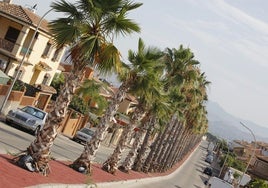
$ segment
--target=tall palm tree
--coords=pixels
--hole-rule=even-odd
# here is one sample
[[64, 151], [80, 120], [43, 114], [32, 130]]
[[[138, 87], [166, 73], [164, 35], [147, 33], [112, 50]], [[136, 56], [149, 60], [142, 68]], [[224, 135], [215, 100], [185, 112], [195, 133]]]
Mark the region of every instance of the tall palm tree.
[[170, 105], [167, 101], [167, 96], [163, 94], [161, 95], [155, 96], [153, 100], [151, 100], [151, 104], [149, 105], [149, 109], [147, 112], [145, 120], [141, 125], [141, 129], [145, 130], [145, 136], [140, 148], [134, 164], [133, 169], [137, 171], [141, 171], [144, 164], [145, 158], [146, 153], [151, 145], [149, 142], [149, 139], [153, 131], [158, 127], [159, 127], [159, 121], [168, 117], [170, 113], [171, 110]]
[[[126, 92], [135, 90], [137, 94], [138, 93], [145, 92], [146, 89], [148, 89], [148, 84], [155, 83], [155, 79], [154, 73], [157, 68], [157, 61], [162, 57], [162, 53], [158, 49], [154, 48], [150, 48], [146, 49], [143, 41], [139, 38], [138, 47], [138, 51], [142, 51], [144, 54], [139, 53], [139, 62], [135, 58], [135, 53], [130, 50], [129, 53], [129, 59], [131, 64], [125, 64], [125, 70], [120, 72], [121, 81], [123, 81], [119, 88], [117, 93], [109, 107], [106, 111], [104, 116], [100, 120], [101, 122], [96, 133], [91, 140], [87, 144], [83, 152], [80, 156], [72, 165], [75, 169], [84, 168], [86, 172], [90, 172], [90, 162], [98, 148], [101, 140], [103, 137], [108, 127], [107, 125], [111, 120], [115, 114], [118, 108], [119, 104], [125, 96]], [[119, 161], [126, 141], [129, 136], [125, 136], [131, 133], [131, 126], [128, 126], [123, 133], [124, 137], [121, 137], [119, 143], [113, 153], [106, 161], [103, 165], [103, 169], [111, 173], [115, 173]]]
[[[198, 76], [198, 72], [195, 67], [200, 63], [192, 58], [194, 58], [194, 56], [190, 49], [185, 49], [181, 46], [177, 49], [166, 49], [167, 56], [166, 67], [166, 82], [165, 89], [171, 93], [175, 99], [181, 97], [182, 101], [178, 103], [177, 107], [174, 109], [180, 109], [176, 111], [182, 113], [184, 118], [188, 117], [185, 115], [187, 111], [191, 114], [195, 114], [195, 111], [189, 109], [194, 109], [194, 104], [198, 104], [197, 100], [193, 101], [189, 100], [189, 96], [190, 91], [193, 91], [193, 87], [197, 81]], [[185, 128], [181, 126], [184, 124], [186, 125], [185, 129], [183, 133], [187, 135], [181, 136], [176, 133], [176, 137], [171, 139], [167, 140], [169, 146], [159, 153], [164, 153], [167, 155], [163, 155], [159, 158], [157, 160], [159, 164], [164, 164], [160, 169], [163, 169], [164, 165], [166, 169], [172, 166], [171, 162], [171, 158], [174, 158], [174, 151], [179, 149], [174, 149], [179, 146], [176, 142], [180, 142], [188, 139], [187, 134], [190, 134], [190, 130], [192, 126], [190, 122], [184, 121], [182, 122], [178, 122], [177, 127], [177, 132], [184, 129]], [[183, 149], [182, 142], [179, 147]], [[181, 121], [182, 119], [180, 118], [177, 120]], [[191, 99], [195, 99], [193, 96]], [[171, 103], [174, 104], [174, 102]]]
[[[206, 127], [204, 119], [206, 112], [204, 108], [203, 104], [207, 97], [206, 96], [205, 88], [204, 88], [207, 82], [203, 82], [204, 80], [200, 78], [200, 71], [198, 67], [194, 66], [189, 66], [190, 72], [192, 74], [188, 74], [186, 78], [187, 78], [182, 91], [186, 97], [187, 107], [184, 111], [184, 114], [186, 118], [186, 124], [184, 132], [182, 138], [180, 139], [181, 145], [176, 154], [172, 156], [172, 158], [169, 164], [167, 164], [172, 166], [177, 162], [183, 158], [186, 154], [193, 146], [190, 142], [192, 142], [191, 138], [194, 136], [195, 137], [202, 138], [197, 134], [200, 133], [205, 133], [198, 131], [204, 129], [201, 127]], [[202, 75], [201, 73], [201, 77], [203, 77]]]
[[[185, 107], [184, 98], [181, 93], [180, 90], [180, 84], [176, 85], [174, 85], [170, 88], [165, 88], [168, 89], [168, 99], [170, 104], [172, 108], [172, 114], [168, 124], [167, 123], [165, 133], [160, 140], [157, 150], [157, 151], [150, 150], [152, 151], [150, 152], [155, 152], [155, 154], [152, 159], [148, 159], [146, 162], [146, 168], [143, 169], [146, 171], [158, 171], [160, 165], [158, 165], [163, 163], [159, 162], [167, 155], [168, 155], [168, 149], [172, 147], [173, 143], [172, 141], [177, 135], [176, 136], [176, 131], [180, 125], [179, 122], [183, 120], [182, 112]], [[151, 164], [150, 165], [150, 160], [152, 160]]]
[[[139, 126], [138, 130], [135, 134], [134, 141], [133, 145], [123, 163], [119, 168], [123, 171], [127, 172], [131, 169], [137, 154], [137, 151], [142, 142], [142, 137], [145, 132], [145, 124], [141, 125], [138, 121], [146, 122], [143, 120], [146, 119], [146, 111], [148, 110], [148, 106], [150, 106], [155, 98], [159, 98], [163, 95], [162, 88], [161, 77], [163, 73], [164, 64], [163, 63], [163, 57], [164, 57], [162, 52], [157, 56], [153, 53], [151, 53], [152, 49], [149, 49], [147, 52], [141, 44], [139, 44], [138, 51], [135, 55], [134, 53], [129, 54], [129, 62], [141, 62], [145, 63], [145, 62], [154, 60], [160, 61], [156, 65], [152, 67], [154, 72], [149, 76], [141, 82], [136, 84], [132, 89], [131, 87], [129, 92], [136, 96], [139, 104], [135, 109], [135, 112], [130, 115], [130, 123], [127, 128], [127, 130], [132, 130], [135, 126]], [[145, 73], [140, 72], [141, 76]]]
[[49, 174], [49, 168], [48, 163], [50, 159], [50, 151], [57, 134], [57, 129], [65, 116], [68, 105], [79, 83], [83, 77], [83, 72], [86, 65], [89, 65], [95, 69], [99, 69], [101, 73], [108, 73], [111, 71], [119, 71], [121, 65], [120, 54], [116, 47], [113, 44], [113, 38], [116, 36], [121, 35], [125, 36], [134, 32], [139, 32], [140, 30], [139, 26], [133, 21], [127, 18], [128, 12], [141, 6], [141, 3], [134, 3], [128, 0], [79, 0], [74, 3], [69, 3], [64, 0], [60, 0], [52, 3], [51, 7], [57, 12], [62, 12], [66, 17], [57, 19], [51, 22], [50, 23], [50, 30], [52, 33], [55, 45], [59, 48], [65, 45], [70, 45], [69, 57], [72, 63], [72, 69], [70, 73], [67, 77], [64, 85], [56, 101], [52, 111], [50, 112], [44, 128], [39, 133], [36, 138], [27, 149], [29, 156], [30, 154], [36, 164], [37, 170], [45, 175]]

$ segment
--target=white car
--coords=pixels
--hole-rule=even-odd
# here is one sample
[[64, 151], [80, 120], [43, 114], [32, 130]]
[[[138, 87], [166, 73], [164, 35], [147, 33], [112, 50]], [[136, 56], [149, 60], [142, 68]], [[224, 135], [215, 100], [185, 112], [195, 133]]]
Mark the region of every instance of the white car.
[[89, 128], [85, 127], [81, 129], [82, 130], [77, 131], [74, 137], [73, 138], [74, 141], [85, 144], [87, 142], [92, 138], [95, 132], [96, 128]]
[[37, 134], [38, 131], [42, 129], [47, 117], [47, 112], [43, 111], [42, 110], [32, 106], [25, 106], [25, 107], [12, 110], [9, 111], [6, 117], [6, 123], [11, 124], [13, 124], [24, 128], [28, 130], [29, 130], [35, 134]]

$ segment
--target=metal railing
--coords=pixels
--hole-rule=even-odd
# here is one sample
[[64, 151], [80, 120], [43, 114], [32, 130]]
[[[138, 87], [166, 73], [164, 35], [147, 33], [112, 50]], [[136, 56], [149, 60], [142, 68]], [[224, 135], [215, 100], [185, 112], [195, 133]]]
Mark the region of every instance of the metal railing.
[[7, 51], [12, 52], [13, 49], [15, 45], [15, 43], [13, 43], [5, 39], [1, 38], [0, 39], [0, 48], [1, 48]]

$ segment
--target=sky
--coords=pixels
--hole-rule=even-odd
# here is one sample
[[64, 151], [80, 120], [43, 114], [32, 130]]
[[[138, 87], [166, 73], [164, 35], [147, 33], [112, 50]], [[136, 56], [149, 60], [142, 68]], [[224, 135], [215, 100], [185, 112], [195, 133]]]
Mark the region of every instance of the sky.
[[[115, 43], [121, 52], [124, 60], [127, 60], [127, 51], [130, 49], [135, 51], [137, 49], [138, 39], [140, 36], [147, 46], [154, 46], [164, 50], [166, 47], [173, 48], [177, 48], [181, 45], [192, 50], [195, 55], [195, 59], [200, 62], [201, 71], [206, 73], [207, 79], [211, 83], [208, 89], [208, 94], [209, 100], [216, 102], [225, 110], [229, 113], [245, 120], [249, 120], [261, 126], [268, 127], [268, 60], [268, 0], [161, 0], [152, 0], [136, 1], [134, 2], [143, 2], [142, 6], [131, 13], [129, 17], [139, 23], [141, 29], [141, 33], [117, 39]], [[37, 9], [36, 13], [41, 16], [50, 9], [51, 0], [43, 1], [39, 0], [13, 0], [13, 3], [28, 7], [37, 4]], [[45, 18], [49, 20], [54, 19], [60, 15], [50, 12]], [[69, 2], [75, 2], [75, 0], [66, 0]]]

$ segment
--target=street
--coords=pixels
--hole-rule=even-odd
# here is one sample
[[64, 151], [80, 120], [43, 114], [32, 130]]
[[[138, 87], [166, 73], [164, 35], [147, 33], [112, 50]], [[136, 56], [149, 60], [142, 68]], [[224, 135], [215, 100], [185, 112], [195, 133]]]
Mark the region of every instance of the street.
[[[16, 154], [26, 149], [34, 139], [35, 137], [32, 135], [26, 132], [6, 124], [4, 122], [0, 122], [0, 153], [4, 154], [8, 153], [12, 154]], [[52, 157], [58, 160], [73, 161], [77, 158], [78, 158], [84, 148], [84, 146], [80, 144], [73, 141], [67, 137], [62, 135], [58, 135], [58, 136], [55, 140], [54, 144], [52, 147]], [[96, 155], [96, 157], [94, 161], [100, 163], [104, 162], [107, 158], [108, 155], [112, 152], [114, 148], [112, 147], [108, 147], [101, 145]]]
[[137, 180], [131, 180], [122, 182], [108, 183], [102, 183], [98, 184], [98, 187], [101, 188], [115, 187], [120, 188], [161, 188], [165, 187], [166, 188], [204, 188], [205, 186], [203, 182], [209, 178], [206, 174], [203, 174], [203, 170], [206, 166], [210, 165], [204, 161], [207, 151], [206, 152], [207, 146], [207, 142], [203, 140], [198, 147], [192, 154], [187, 161], [185, 161], [183, 165], [173, 173], [167, 176], [154, 178], [145, 179]]

